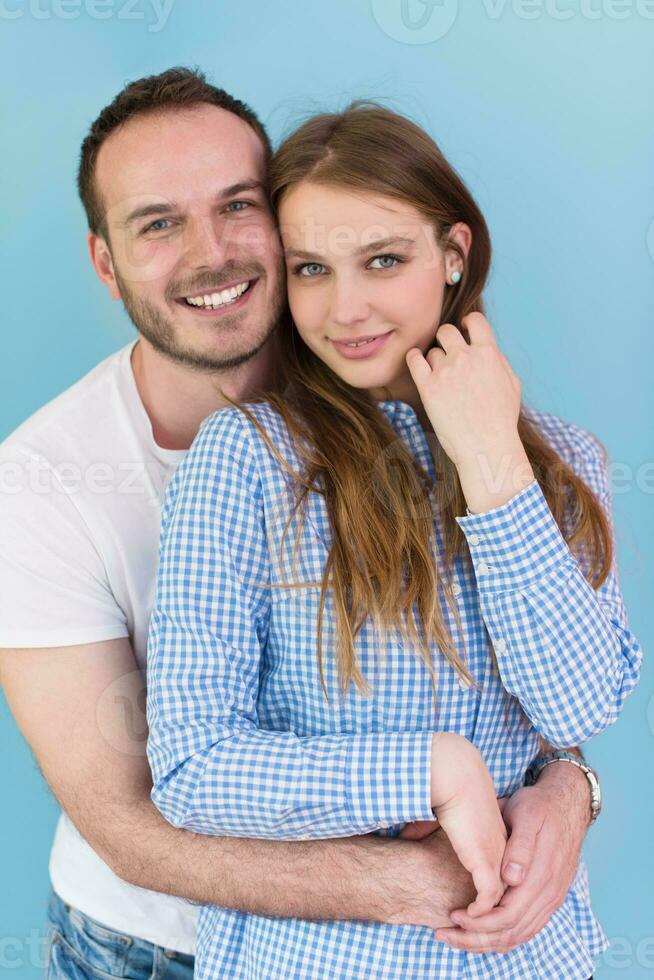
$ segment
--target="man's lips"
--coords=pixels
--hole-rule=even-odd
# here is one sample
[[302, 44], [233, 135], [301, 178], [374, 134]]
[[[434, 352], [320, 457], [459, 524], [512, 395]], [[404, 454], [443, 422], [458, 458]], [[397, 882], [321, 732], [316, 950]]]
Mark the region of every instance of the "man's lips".
[[232, 311], [245, 305], [258, 283], [258, 278], [239, 279], [230, 284], [217, 289], [206, 289], [184, 295], [175, 299], [176, 303], [186, 309], [204, 316], [213, 316], [220, 315], [227, 310]]
[[195, 291], [182, 294], [175, 299], [181, 300], [218, 293], [253, 281], [255, 277], [242, 276], [228, 283], [218, 286], [206, 287]]

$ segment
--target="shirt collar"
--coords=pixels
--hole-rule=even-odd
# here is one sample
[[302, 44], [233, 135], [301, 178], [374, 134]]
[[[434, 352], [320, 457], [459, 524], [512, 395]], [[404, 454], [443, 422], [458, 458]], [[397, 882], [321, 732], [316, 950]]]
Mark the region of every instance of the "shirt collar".
[[388, 400], [377, 401], [377, 405], [384, 413], [391, 423], [395, 423], [411, 425], [419, 425], [418, 419], [415, 411], [409, 404], [402, 401]]

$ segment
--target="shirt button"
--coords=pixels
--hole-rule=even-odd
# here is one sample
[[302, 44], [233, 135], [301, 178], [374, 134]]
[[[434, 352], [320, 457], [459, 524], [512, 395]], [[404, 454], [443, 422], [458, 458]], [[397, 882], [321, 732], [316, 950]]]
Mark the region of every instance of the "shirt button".
[[488, 574], [489, 570], [488, 565], [484, 561], [480, 561], [477, 567], [477, 572], [482, 575]]
[[458, 596], [461, 594], [462, 590], [461, 586], [457, 583], [454, 583], [451, 588], [451, 590], [454, 596]]
[[506, 651], [507, 647], [506, 641], [504, 639], [500, 638], [494, 645], [496, 651], [502, 653]]
[[480, 536], [477, 534], [470, 534], [467, 539], [469, 544], [474, 545], [472, 546], [479, 544], [480, 542]]

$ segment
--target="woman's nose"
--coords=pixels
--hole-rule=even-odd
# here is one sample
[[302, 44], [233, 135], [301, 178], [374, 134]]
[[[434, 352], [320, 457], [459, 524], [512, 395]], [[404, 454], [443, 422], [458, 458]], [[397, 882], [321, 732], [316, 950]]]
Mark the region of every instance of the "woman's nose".
[[331, 318], [334, 323], [346, 327], [366, 321], [369, 317], [370, 307], [361, 286], [353, 282], [335, 284], [332, 296], [331, 305]]

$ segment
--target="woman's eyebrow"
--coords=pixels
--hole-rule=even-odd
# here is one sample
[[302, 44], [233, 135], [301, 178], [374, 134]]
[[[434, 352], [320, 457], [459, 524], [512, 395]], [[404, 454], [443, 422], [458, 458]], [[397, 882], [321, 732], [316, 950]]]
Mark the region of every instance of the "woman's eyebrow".
[[[380, 239], [359, 247], [352, 252], [352, 255], [357, 256], [367, 254], [371, 252], [382, 250], [391, 246], [400, 244], [405, 246], [416, 247], [416, 240], [410, 237], [395, 235]], [[284, 248], [284, 256], [306, 259], [319, 259], [322, 257], [317, 253], [313, 253], [292, 247]]]

